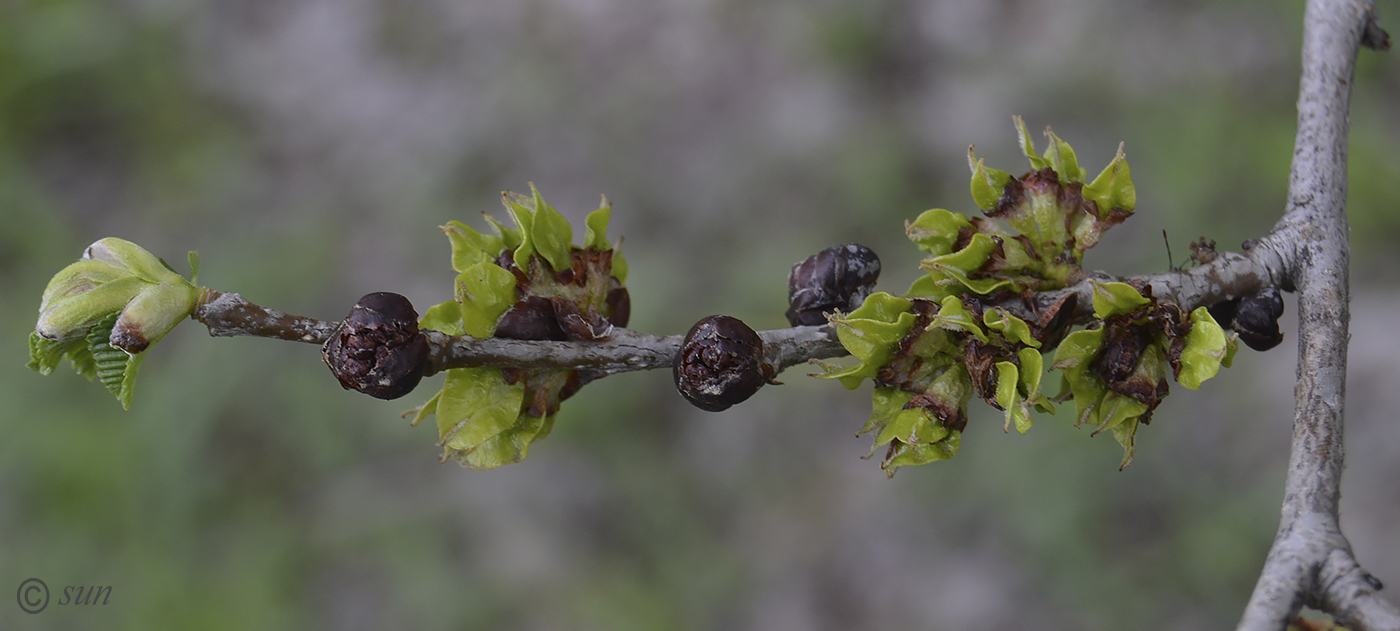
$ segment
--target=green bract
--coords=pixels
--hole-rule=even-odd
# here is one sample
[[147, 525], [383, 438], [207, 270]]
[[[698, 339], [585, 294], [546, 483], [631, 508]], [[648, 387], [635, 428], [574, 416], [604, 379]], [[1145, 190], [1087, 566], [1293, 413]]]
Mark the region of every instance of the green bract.
[[[109, 236], [91, 244], [80, 259], [53, 276], [42, 296], [35, 330], [30, 337], [30, 369], [49, 375], [66, 356], [79, 374], [100, 380], [118, 399], [125, 410], [132, 400], [136, 375], [145, 352], [194, 311], [202, 292], [190, 281], [182, 277], [161, 260], [134, 243]], [[198, 274], [198, 257], [193, 251], [188, 255], [193, 277]]]
[[[573, 229], [561, 214], [542, 199], [532, 184], [530, 197], [503, 192], [502, 201], [516, 227], [507, 227], [486, 216], [500, 236], [485, 234], [454, 220], [441, 227], [451, 244], [455, 299], [429, 308], [420, 319], [419, 328], [485, 339], [502, 333], [522, 339], [596, 339], [614, 325], [625, 326], [626, 292], [621, 283], [626, 275], [625, 265], [606, 235], [611, 208], [607, 201], [585, 218], [584, 246], [572, 246]], [[468, 368], [449, 370], [441, 390], [416, 411], [414, 424], [429, 414], [436, 414], [444, 460], [452, 459], [471, 469], [487, 469], [520, 461], [527, 455], [529, 446], [549, 433], [561, 401], [582, 386], [583, 376], [572, 370]]]

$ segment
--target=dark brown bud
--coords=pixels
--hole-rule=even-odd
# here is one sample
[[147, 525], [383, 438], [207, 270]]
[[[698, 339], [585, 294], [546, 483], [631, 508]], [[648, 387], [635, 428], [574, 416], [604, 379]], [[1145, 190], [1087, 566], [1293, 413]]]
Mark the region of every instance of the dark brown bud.
[[419, 333], [416, 313], [409, 301], [400, 294], [378, 292], [361, 298], [323, 346], [323, 358], [344, 388], [358, 391], [380, 399], [395, 399], [410, 393], [420, 381], [428, 366], [429, 348], [426, 339]]
[[673, 373], [678, 391], [692, 404], [706, 411], [717, 412], [748, 399], [772, 376], [772, 368], [763, 362], [763, 344], [757, 332], [736, 318], [721, 315], [703, 318], [689, 331], [673, 364]]
[[860, 306], [873, 289], [881, 270], [879, 258], [872, 250], [858, 244], [850, 243], [829, 248], [809, 257], [792, 268], [789, 278], [789, 308], [786, 313], [789, 323], [794, 326], [827, 324], [825, 313], [837, 310], [849, 312]]
[[1257, 294], [1240, 299], [1235, 311], [1231, 327], [1240, 334], [1240, 339], [1256, 351], [1266, 351], [1281, 343], [1283, 336], [1278, 324], [1278, 319], [1284, 311], [1284, 304], [1278, 288], [1271, 287]]
[[516, 303], [498, 321], [494, 335], [501, 338], [528, 340], [542, 340], [565, 341], [569, 339], [555, 315], [555, 309], [548, 298], [537, 296], [529, 296]]

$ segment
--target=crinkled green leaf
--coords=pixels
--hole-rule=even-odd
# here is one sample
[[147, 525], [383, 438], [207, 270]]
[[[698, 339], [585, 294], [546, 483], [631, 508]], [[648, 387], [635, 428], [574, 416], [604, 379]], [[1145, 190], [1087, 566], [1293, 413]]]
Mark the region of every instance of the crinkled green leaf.
[[601, 201], [600, 207], [587, 215], [585, 219], [586, 228], [583, 247], [601, 251], [612, 249], [611, 245], [607, 240], [606, 233], [610, 218], [611, 202], [604, 196]]
[[487, 470], [510, 464], [518, 463], [527, 456], [530, 444], [548, 434], [553, 424], [554, 416], [541, 418], [522, 414], [519, 418], [519, 422], [470, 451], [453, 453], [451, 457], [455, 458], [464, 466], [473, 470]]
[[1023, 400], [1018, 388], [1020, 380], [1018, 367], [1013, 363], [1008, 361], [996, 362], [997, 380], [995, 399], [998, 406], [1005, 410], [1005, 422], [1004, 431], [1008, 431], [1014, 421], [1018, 431], [1023, 434], [1031, 427], [1031, 420], [1028, 407], [1023, 404]]
[[823, 378], [840, 379], [847, 388], [855, 388], [863, 378], [874, 377], [879, 368], [889, 362], [895, 345], [909, 332], [916, 318], [910, 310], [913, 302], [882, 292], [878, 292], [868, 297], [863, 305], [848, 315], [837, 315], [831, 320], [836, 326], [838, 338], [849, 353], [862, 362], [857, 365], [819, 375]]
[[1024, 154], [1030, 162], [1032, 170], [1039, 170], [1049, 166], [1049, 162], [1044, 158], [1039, 155], [1035, 148], [1033, 139], [1027, 129], [1021, 116], [1013, 116], [1013, 123], [1017, 129], [1020, 146]]
[[1068, 384], [1076, 405], [1078, 424], [1091, 420], [1091, 415], [1107, 391], [1107, 386], [1099, 376], [1089, 369], [1091, 364], [1104, 347], [1104, 329], [1086, 329], [1070, 333], [1057, 347], [1052, 369], [1061, 370], [1066, 384]]
[[1124, 457], [1120, 464], [1120, 471], [1127, 467], [1133, 460], [1135, 450], [1134, 446], [1135, 440], [1135, 435], [1140, 424], [1138, 418], [1134, 418], [1127, 422], [1116, 425], [1112, 428], [1112, 434], [1119, 444], [1123, 446], [1125, 453]]
[[514, 249], [513, 258], [515, 264], [520, 270], [529, 271], [529, 259], [536, 253], [534, 232], [535, 212], [532, 200], [511, 192], [505, 192], [502, 196], [502, 201], [508, 212], [517, 225], [521, 235], [520, 245]]
[[36, 332], [30, 332], [30, 360], [28, 367], [44, 376], [50, 374], [56, 369], [63, 358], [68, 358], [77, 373], [90, 379], [96, 378], [96, 365], [88, 349], [86, 337], [74, 337], [63, 340], [52, 340], [42, 337]]
[[494, 332], [497, 321], [517, 300], [515, 275], [492, 262], [481, 262], [462, 272], [456, 277], [457, 297], [461, 305], [463, 332], [474, 337], [483, 338], [490, 337]]
[[915, 407], [901, 410], [894, 413], [875, 438], [875, 448], [895, 440], [906, 444], [927, 443], [936, 442], [947, 435], [948, 430], [940, 425], [926, 408]]
[[1114, 208], [1131, 211], [1135, 208], [1136, 196], [1130, 173], [1130, 168], [1122, 151], [1123, 147], [1121, 143], [1115, 157], [1096, 178], [1082, 189], [1082, 194], [1085, 199], [1094, 201], [1097, 206], [1099, 219], [1107, 219]]
[[1117, 282], [1102, 283], [1091, 279], [1090, 282], [1093, 292], [1092, 298], [1095, 318], [1104, 319], [1116, 315], [1131, 313], [1141, 307], [1150, 303], [1150, 300], [1143, 296], [1137, 289], [1125, 283]]
[[507, 384], [500, 369], [483, 367], [449, 369], [439, 394], [435, 412], [441, 439], [439, 445], [445, 448], [445, 457], [469, 452], [494, 437], [518, 424], [525, 390], [524, 383]]
[[996, 243], [991, 236], [981, 233], [974, 235], [968, 244], [962, 249], [956, 252], [933, 257], [924, 260], [921, 266], [927, 269], [952, 268], [960, 271], [965, 274], [981, 268], [996, 249]]
[[942, 209], [932, 209], [922, 213], [912, 222], [906, 222], [906, 234], [920, 249], [935, 256], [950, 254], [960, 231], [971, 226], [971, 222], [965, 215]]
[[453, 220], [439, 228], [450, 240], [452, 255], [452, 269], [459, 273], [479, 263], [486, 261], [494, 261], [499, 254], [506, 249], [504, 241], [499, 237], [480, 232], [459, 221]]
[[1094, 433], [1113, 429], [1128, 421], [1134, 421], [1149, 409], [1148, 405], [1128, 396], [1123, 396], [1113, 392], [1108, 392], [1101, 401], [1093, 419], [1099, 421]]
[[937, 461], [946, 460], [955, 456], [960, 445], [961, 431], [953, 431], [944, 439], [933, 443], [905, 444], [898, 445], [881, 465], [888, 476], [892, 477], [899, 468], [906, 466], [918, 466]]
[[[914, 395], [909, 392], [893, 388], [875, 388], [872, 393], [872, 413], [864, 426], [856, 435], [860, 436], [871, 432], [881, 432], [897, 414], [903, 411], [903, 407]], [[883, 443], [877, 441], [876, 447]]]
[[463, 305], [454, 299], [429, 307], [419, 321], [419, 329], [438, 331], [448, 335], [460, 336], [464, 333], [463, 326]]
[[1043, 156], [1049, 165], [1057, 174], [1062, 187], [1074, 183], [1084, 184], [1088, 172], [1079, 165], [1075, 152], [1069, 144], [1058, 137], [1047, 127], [1045, 134], [1049, 142]]
[[1229, 354], [1227, 338], [1224, 331], [1213, 318], [1206, 307], [1199, 307], [1190, 314], [1191, 328], [1186, 337], [1185, 346], [1181, 355], [1181, 370], [1176, 380], [1187, 389], [1198, 390], [1202, 383], [1216, 375]]
[[1000, 332], [1010, 341], [1030, 346], [1038, 349], [1042, 345], [1032, 334], [1027, 323], [1023, 320], [1007, 312], [1003, 308], [998, 307], [984, 311], [983, 320], [988, 328]]
[[[492, 215], [486, 213], [482, 213], [487, 222], [491, 224], [498, 233], [502, 242], [506, 249], [516, 250], [522, 244], [523, 240], [522, 232], [517, 228], [512, 228], [505, 225], [496, 220]], [[503, 200], [506, 199], [506, 194], [503, 194]]]
[[[571, 268], [573, 260], [571, 251], [572, 245], [572, 227], [564, 216], [543, 200], [537, 188], [530, 184], [534, 209], [534, 216], [531, 232], [535, 251], [548, 261], [555, 272]], [[521, 265], [521, 269], [529, 269]]]
[[918, 298], [938, 301], [961, 292], [961, 284], [940, 275], [939, 279], [929, 274], [925, 274], [914, 281], [904, 296], [908, 298]]
[[442, 393], [440, 388], [429, 400], [419, 407], [404, 412], [402, 416], [406, 417], [410, 414], [415, 415], [409, 424], [415, 426], [430, 414], [436, 415], [438, 402], [440, 401]]
[[141, 364], [145, 356], [144, 352], [133, 355], [109, 345], [109, 339], [112, 329], [117, 321], [116, 313], [93, 326], [86, 338], [87, 350], [93, 361], [97, 380], [101, 383], [118, 399], [124, 410], [129, 408], [134, 392], [134, 383]]
[[975, 158], [974, 149], [971, 145], [968, 152], [969, 165], [972, 172], [971, 181], [971, 193], [975, 203], [983, 210], [990, 210], [996, 207], [1004, 192], [1006, 185], [1012, 180], [1012, 176], [1006, 172], [997, 169], [986, 167], [984, 158]]
[[956, 296], [948, 296], [940, 302], [941, 307], [938, 313], [933, 317], [929, 326], [958, 331], [964, 331], [971, 334], [984, 343], [990, 340], [976, 317], [968, 311], [960, 298]]

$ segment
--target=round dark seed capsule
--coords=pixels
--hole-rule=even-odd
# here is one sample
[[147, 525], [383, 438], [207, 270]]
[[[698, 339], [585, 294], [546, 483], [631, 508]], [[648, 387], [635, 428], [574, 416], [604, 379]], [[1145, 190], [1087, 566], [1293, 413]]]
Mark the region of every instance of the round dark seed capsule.
[[408, 299], [399, 294], [379, 292], [361, 298], [323, 346], [323, 358], [344, 388], [361, 392], [380, 399], [395, 399], [410, 393], [421, 380], [428, 366], [429, 348], [426, 339], [418, 330], [417, 315]]
[[702, 410], [717, 412], [726, 409], [751, 397], [772, 375], [772, 369], [763, 362], [763, 344], [757, 333], [741, 321], [729, 316], [716, 315], [702, 319], [689, 331], [673, 364], [673, 374], [678, 391], [691, 403]]
[[786, 313], [789, 323], [794, 326], [826, 324], [827, 320], [824, 314], [836, 310], [848, 312], [860, 306], [873, 289], [881, 269], [879, 258], [871, 249], [851, 243], [828, 248], [810, 257], [792, 267], [789, 278], [789, 308]]
[[1278, 319], [1284, 311], [1284, 305], [1281, 294], [1277, 288], [1271, 287], [1257, 294], [1240, 299], [1233, 315], [1232, 328], [1239, 333], [1240, 339], [1253, 349], [1259, 351], [1269, 350], [1281, 343], [1283, 335], [1278, 325]]

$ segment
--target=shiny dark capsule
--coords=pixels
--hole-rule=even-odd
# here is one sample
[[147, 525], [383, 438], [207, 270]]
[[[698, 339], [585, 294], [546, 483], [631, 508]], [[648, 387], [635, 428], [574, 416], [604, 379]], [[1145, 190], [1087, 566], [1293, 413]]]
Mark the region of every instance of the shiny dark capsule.
[[851, 243], [826, 249], [793, 266], [789, 276], [789, 308], [786, 313], [789, 323], [794, 326], [827, 324], [825, 313], [836, 311], [849, 312], [860, 306], [873, 289], [881, 270], [880, 259], [871, 249]]
[[750, 397], [772, 377], [772, 369], [763, 362], [763, 344], [757, 333], [741, 321], [729, 316], [718, 315], [704, 318], [692, 327], [673, 363], [673, 374], [678, 391], [691, 403], [702, 410], [719, 412]]
[[410, 393], [421, 380], [428, 366], [429, 347], [417, 324], [418, 316], [407, 298], [399, 294], [379, 292], [361, 298], [323, 346], [323, 359], [345, 389], [358, 391], [380, 399], [395, 399]]

